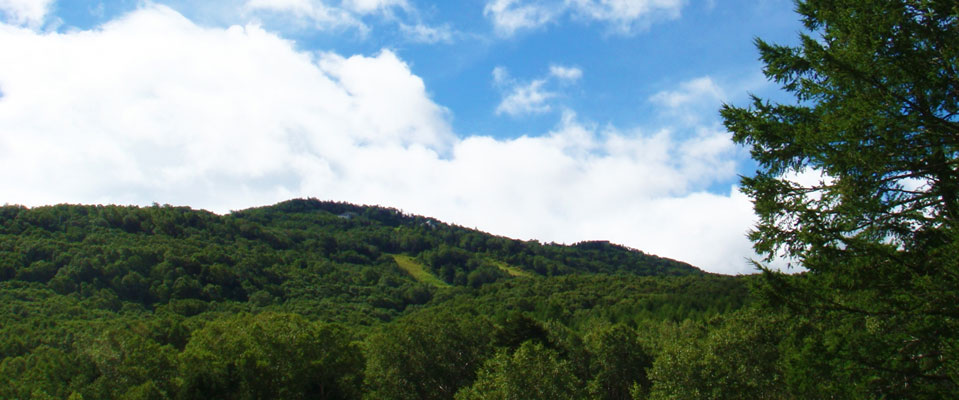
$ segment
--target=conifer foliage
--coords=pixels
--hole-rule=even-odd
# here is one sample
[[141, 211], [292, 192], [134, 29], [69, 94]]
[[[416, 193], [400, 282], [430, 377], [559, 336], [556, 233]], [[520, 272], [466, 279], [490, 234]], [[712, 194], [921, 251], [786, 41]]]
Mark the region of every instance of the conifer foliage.
[[755, 97], [751, 108], [724, 106], [721, 112], [736, 142], [748, 146], [760, 167], [755, 176], [743, 179], [744, 191], [753, 198], [760, 222], [751, 235], [757, 250], [770, 261], [781, 255], [802, 265], [809, 272], [795, 279], [767, 271], [768, 297], [811, 319], [817, 333], [806, 340], [826, 344], [802, 358], [809, 370], [825, 368], [832, 379], [853, 381], [873, 396], [936, 394], [959, 389], [956, 355], [959, 309], [959, 155], [959, 3], [949, 0], [807, 0], [796, 3], [807, 30], [798, 46], [783, 46], [757, 41], [767, 77], [795, 96], [794, 104], [776, 104]]

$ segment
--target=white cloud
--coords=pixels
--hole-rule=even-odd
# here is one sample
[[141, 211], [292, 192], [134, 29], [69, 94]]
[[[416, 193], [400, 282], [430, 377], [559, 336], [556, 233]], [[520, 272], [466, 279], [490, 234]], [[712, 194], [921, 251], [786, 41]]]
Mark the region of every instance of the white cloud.
[[605, 22], [610, 25], [613, 29], [622, 33], [629, 33], [635, 30], [645, 29], [653, 21], [674, 19], [679, 17], [685, 0], [568, 0], [573, 6], [573, 12], [582, 17], [592, 20]]
[[453, 32], [449, 25], [445, 25], [438, 27], [434, 27], [422, 24], [408, 25], [401, 22], [400, 29], [410, 41], [418, 43], [425, 43], [429, 44], [442, 43], [449, 43], [453, 42]]
[[362, 33], [369, 29], [354, 14], [347, 10], [335, 7], [329, 7], [321, 1], [311, 0], [248, 0], [244, 7], [249, 12], [269, 12], [290, 14], [303, 21], [310, 21], [316, 29], [358, 28]]
[[521, 82], [512, 78], [506, 68], [501, 66], [496, 66], [492, 72], [494, 85], [503, 90], [503, 98], [497, 107], [496, 114], [507, 114], [513, 116], [528, 114], [544, 113], [553, 109], [548, 100], [559, 97], [559, 93], [548, 88], [548, 86], [556, 86], [553, 82], [566, 83], [574, 82], [582, 78], [582, 72], [579, 68], [551, 65], [549, 73], [544, 77], [527, 82]]
[[247, 16], [266, 18], [282, 29], [296, 29], [309, 28], [321, 30], [348, 29], [356, 29], [362, 35], [366, 35], [371, 29], [367, 23], [371, 17], [379, 21], [394, 24], [409, 42], [430, 44], [441, 43], [452, 43], [455, 34], [448, 24], [436, 27], [425, 24], [421, 20], [418, 11], [405, 0], [343, 0], [337, 5], [330, 5], [329, 1], [319, 0], [246, 0], [243, 9]]
[[366, 14], [383, 11], [395, 7], [404, 8], [408, 8], [409, 6], [406, 0], [344, 0], [343, 5], [354, 12], [361, 14]]
[[497, 86], [501, 86], [505, 85], [509, 83], [511, 79], [508, 70], [502, 66], [498, 66], [493, 69], [492, 73], [494, 82]]
[[552, 98], [556, 97], [556, 93], [544, 90], [543, 85], [547, 82], [544, 80], [535, 80], [524, 85], [517, 85], [512, 87], [509, 92], [503, 99], [496, 109], [496, 114], [508, 114], [514, 116], [533, 113], [541, 113], [549, 111], [551, 108], [547, 101]]
[[[602, 130], [577, 122], [575, 117], [569, 115], [557, 129], [543, 136], [501, 140], [484, 137], [472, 137], [459, 142], [447, 168], [437, 170], [447, 176], [435, 178], [452, 185], [453, 203], [448, 194], [437, 193], [437, 204], [415, 209], [469, 226], [522, 238], [571, 243], [586, 239], [606, 239], [636, 247], [649, 252], [689, 261], [713, 271], [752, 272], [745, 260], [751, 253], [751, 245], [744, 233], [754, 221], [750, 200], [733, 189], [729, 195], [717, 195], [695, 189], [720, 178], [734, 176], [736, 171], [725, 166], [731, 146], [709, 144], [711, 137], [702, 144], [700, 136], [682, 140], [669, 131], [654, 132]], [[696, 148], [703, 160], [699, 163], [685, 164], [689, 148]]]
[[22, 26], [37, 27], [42, 24], [52, 5], [55, 0], [0, 0], [0, 17], [5, 17], [5, 21], [10, 24]]
[[659, 107], [662, 116], [669, 119], [674, 124], [683, 124], [687, 126], [698, 126], [704, 122], [704, 116], [709, 120], [714, 120], [721, 103], [727, 99], [724, 90], [710, 76], [704, 76], [682, 82], [674, 89], [661, 91], [649, 97], [649, 101]]
[[411, 6], [404, 0], [343, 0], [340, 7], [330, 6], [323, 0], [247, 0], [246, 7], [252, 9], [260, 9], [290, 12], [301, 16], [318, 17], [320, 22], [329, 22], [325, 19], [332, 14], [342, 15], [346, 13], [360, 15], [382, 12], [395, 8], [407, 9]]
[[484, 15], [491, 19], [495, 29], [500, 35], [510, 36], [519, 31], [539, 28], [565, 15], [586, 21], [595, 21], [607, 24], [614, 32], [629, 34], [647, 28], [652, 22], [678, 18], [686, 0], [489, 0], [484, 9]]
[[567, 67], [555, 65], [550, 65], [550, 75], [565, 81], [574, 81], [579, 80], [582, 76], [582, 70], [578, 68], [574, 67]]
[[[450, 129], [448, 112], [429, 98], [424, 83], [391, 51], [372, 56], [300, 53], [293, 44], [255, 26], [220, 29], [199, 27], [166, 7], [150, 6], [93, 31], [46, 33], [0, 25], [0, 148], [0, 181], [4, 202], [25, 204], [84, 203], [181, 204], [222, 212], [307, 196], [366, 204], [382, 204], [511, 237], [564, 242], [605, 239], [726, 273], [748, 272], [749, 243], [743, 233], [754, 222], [749, 200], [734, 190], [728, 195], [706, 193], [705, 187], [734, 178], [730, 162], [731, 143], [724, 133], [705, 129], [690, 135], [669, 131], [624, 130], [592, 126], [567, 113], [555, 130], [542, 136], [501, 139], [476, 136], [458, 139]], [[504, 68], [498, 73], [504, 85], [513, 82]]]
[[658, 92], [649, 99], [658, 104], [671, 108], [677, 108], [694, 103], [699, 103], [706, 102], [710, 104], [720, 101], [724, 98], [723, 90], [713, 81], [711, 77], [704, 76], [681, 83], [678, 90], [670, 90]]
[[536, 28], [546, 24], [558, 16], [562, 8], [548, 2], [539, 1], [511, 0], [490, 0], [484, 8], [484, 15], [491, 18], [497, 32], [505, 36], [510, 36], [519, 30]]
[[792, 182], [802, 187], [808, 188], [821, 187], [831, 185], [834, 183], [834, 178], [830, 176], [820, 169], [806, 167], [799, 171], [792, 170], [782, 175], [782, 179]]
[[[277, 200], [276, 194], [298, 189], [302, 165], [326, 166], [310, 173], [339, 174], [357, 146], [418, 146], [442, 153], [452, 141], [445, 110], [428, 100], [422, 80], [412, 75], [407, 66], [389, 51], [375, 57], [322, 55], [317, 58], [293, 50], [293, 44], [253, 26], [226, 29], [201, 29], [166, 7], [150, 7], [103, 27], [101, 31], [40, 35], [29, 31], [6, 28], [0, 31], [0, 73], [4, 96], [0, 102], [0, 164], [9, 170], [1, 178], [16, 188], [8, 200], [30, 204], [58, 202], [70, 197], [83, 202], [136, 202], [150, 197], [222, 210]], [[44, 164], [52, 158], [58, 161], [54, 166]]]

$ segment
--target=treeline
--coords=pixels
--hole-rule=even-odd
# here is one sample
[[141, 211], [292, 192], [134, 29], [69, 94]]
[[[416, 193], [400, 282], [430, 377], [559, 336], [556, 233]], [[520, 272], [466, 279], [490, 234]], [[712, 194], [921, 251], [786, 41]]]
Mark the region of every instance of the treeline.
[[[587, 243], [571, 246], [549, 245], [508, 239], [440, 223], [431, 219], [405, 215], [396, 210], [308, 200], [294, 200], [271, 207], [252, 209], [223, 216], [179, 207], [55, 206], [30, 209], [13, 206], [0, 207], [0, 279], [42, 283], [61, 294], [80, 292], [86, 297], [102, 294], [105, 301], [124, 300], [149, 306], [180, 299], [252, 301], [264, 302], [308, 295], [319, 298], [368, 297], [374, 293], [379, 298], [361, 302], [386, 313], [401, 311], [410, 304], [420, 304], [428, 297], [420, 286], [396, 266], [390, 255], [404, 253], [418, 258], [437, 275], [450, 284], [477, 286], [510, 277], [499, 266], [505, 265], [539, 275], [550, 276], [577, 273], [626, 273], [642, 275], [674, 275], [702, 273], [689, 265], [605, 243]], [[373, 291], [357, 288], [377, 286]]]
[[[572, 386], [580, 396], [623, 398], [656, 391], [647, 371], [663, 347], [660, 339], [694, 320], [700, 326], [744, 307], [748, 293], [743, 279], [708, 275], [688, 265], [604, 242], [589, 242], [568, 246], [511, 240], [388, 209], [296, 199], [273, 206], [220, 215], [180, 207], [58, 206], [32, 208], [0, 207], [0, 398], [473, 398], [507, 394], [528, 385], [541, 385], [543, 399]], [[399, 256], [443, 281], [444, 286], [418, 279], [397, 264]], [[535, 383], [524, 375], [528, 364], [548, 367]]]

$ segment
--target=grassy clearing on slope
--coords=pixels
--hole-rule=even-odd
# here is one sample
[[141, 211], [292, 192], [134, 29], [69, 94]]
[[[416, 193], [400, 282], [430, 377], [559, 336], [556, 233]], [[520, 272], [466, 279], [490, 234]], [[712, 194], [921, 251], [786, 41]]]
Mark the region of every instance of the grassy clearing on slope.
[[449, 287], [450, 285], [426, 270], [424, 266], [413, 259], [412, 257], [404, 255], [391, 255], [398, 265], [402, 269], [411, 275], [415, 279], [420, 282], [429, 284], [438, 287]]
[[511, 266], [503, 262], [495, 260], [488, 260], [500, 269], [506, 272], [510, 275], [514, 277], [532, 278], [534, 275], [533, 273]]

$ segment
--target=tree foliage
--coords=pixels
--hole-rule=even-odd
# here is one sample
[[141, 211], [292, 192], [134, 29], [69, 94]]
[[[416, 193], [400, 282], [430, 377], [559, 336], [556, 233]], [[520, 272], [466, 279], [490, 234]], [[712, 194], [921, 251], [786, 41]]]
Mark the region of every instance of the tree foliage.
[[498, 400], [527, 399], [532, 400], [571, 399], [580, 399], [585, 398], [582, 384], [575, 374], [569, 361], [562, 359], [557, 351], [547, 348], [541, 343], [524, 342], [515, 352], [502, 351], [485, 363], [473, 385], [460, 391], [455, 398], [459, 400], [485, 399]]
[[673, 336], [666, 343], [650, 372], [653, 383], [649, 398], [662, 400], [669, 399], [784, 399], [794, 397], [789, 387], [784, 384], [784, 375], [781, 369], [781, 351], [779, 347], [788, 324], [780, 318], [760, 315], [753, 312], [733, 313], [723, 321], [714, 321], [712, 328], [689, 320], [671, 332]]
[[387, 399], [451, 399], [459, 389], [470, 384], [475, 378], [476, 370], [492, 349], [489, 341], [491, 326], [484, 318], [451, 314], [447, 312], [421, 314], [399, 321], [369, 339], [367, 348], [369, 356], [366, 379], [371, 389], [370, 398]]
[[614, 400], [625, 400], [633, 398], [634, 394], [639, 395], [644, 394], [649, 390], [650, 382], [646, 372], [652, 365], [652, 358], [639, 340], [634, 330], [624, 324], [618, 324], [606, 327], [599, 327], [586, 335], [585, 341], [591, 355], [591, 367], [593, 377], [587, 384], [592, 398], [600, 398]]
[[760, 167], [755, 176], [742, 179], [744, 191], [753, 198], [760, 223], [751, 235], [757, 250], [771, 261], [778, 256], [788, 257], [809, 271], [801, 277], [787, 277], [767, 271], [769, 298], [813, 319], [831, 357], [832, 377], [849, 380], [873, 396], [936, 397], [959, 389], [954, 345], [959, 327], [959, 225], [959, 37], [959, 7], [954, 0], [804, 0], [796, 3], [807, 30], [796, 47], [757, 42], [767, 75], [796, 97], [795, 104], [776, 104], [756, 98], [750, 108], [724, 106], [722, 114], [736, 141], [749, 147]]
[[350, 343], [350, 337], [341, 329], [335, 326], [311, 323], [299, 315], [289, 314], [264, 313], [256, 315], [241, 315], [212, 322], [195, 332], [186, 348], [180, 355], [179, 369], [183, 384], [181, 398], [261, 399], [344, 399], [357, 398], [361, 392], [363, 357], [358, 347]]

